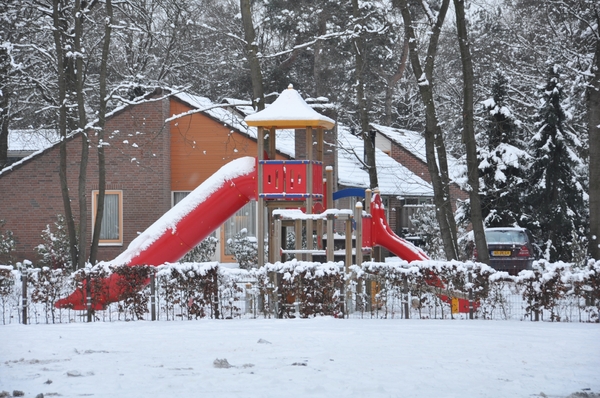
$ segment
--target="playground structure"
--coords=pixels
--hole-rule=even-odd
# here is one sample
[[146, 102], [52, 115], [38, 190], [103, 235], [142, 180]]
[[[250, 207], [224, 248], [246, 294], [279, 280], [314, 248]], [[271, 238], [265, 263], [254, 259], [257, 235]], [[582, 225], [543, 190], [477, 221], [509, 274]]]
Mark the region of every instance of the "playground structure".
[[[324, 131], [332, 129], [335, 124], [333, 120], [314, 111], [290, 85], [267, 109], [246, 117], [246, 123], [257, 128], [258, 156], [239, 158], [225, 165], [135, 239], [123, 253], [108, 264], [147, 265], [158, 266], [167, 262], [176, 262], [209, 235], [249, 201], [258, 200], [257, 240], [258, 244], [258, 267], [264, 266], [266, 260], [273, 264], [291, 253], [301, 260], [312, 261], [314, 256], [324, 256], [330, 262], [337, 256], [334, 247], [334, 224], [336, 220], [345, 223], [345, 247], [343, 252], [346, 268], [353, 264], [361, 265], [365, 255], [369, 256], [373, 247], [379, 245], [406, 261], [428, 260], [427, 255], [411, 243], [395, 235], [387, 224], [384, 209], [378, 192], [364, 191], [365, 209], [359, 201], [354, 209], [336, 210], [333, 205], [334, 199], [332, 169], [328, 166], [323, 174]], [[89, 286], [84, 286], [56, 303], [57, 307], [78, 309], [103, 309], [108, 303], [120, 301], [119, 275], [113, 274], [104, 281], [103, 293], [92, 304]], [[300, 129], [306, 131], [306, 160], [275, 160], [276, 150], [276, 133], [277, 129]], [[294, 249], [282, 248], [282, 231], [283, 227], [294, 227], [296, 240]], [[306, 247], [302, 247], [302, 233], [305, 229], [307, 238]], [[460, 312], [468, 312], [468, 305], [460, 302]], [[265, 243], [268, 239], [268, 253], [265, 253]], [[334, 196], [339, 198], [345, 195], [341, 192]], [[356, 195], [358, 190], [351, 190], [351, 195]]]

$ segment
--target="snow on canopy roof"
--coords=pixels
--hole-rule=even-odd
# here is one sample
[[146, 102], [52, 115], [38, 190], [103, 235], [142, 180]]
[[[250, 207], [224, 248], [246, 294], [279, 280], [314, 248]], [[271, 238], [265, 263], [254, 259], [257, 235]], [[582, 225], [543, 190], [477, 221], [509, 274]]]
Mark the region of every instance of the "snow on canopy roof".
[[8, 137], [8, 151], [37, 151], [45, 149], [60, 141], [60, 135], [56, 130], [50, 129], [40, 129], [38, 130], [32, 129], [26, 130], [9, 130]]
[[[376, 163], [378, 175], [379, 188], [381, 195], [410, 196], [433, 196], [433, 189], [430, 184], [380, 150], [376, 148]], [[368, 188], [370, 184], [367, 171], [363, 169], [357, 156], [362, 158], [364, 151], [364, 142], [352, 134], [347, 127], [338, 125], [338, 138], [340, 147], [338, 151], [338, 181], [341, 186]]]
[[[415, 131], [394, 128], [371, 123], [371, 127], [395, 143], [403, 147], [425, 163], [427, 163], [426, 157], [425, 140], [421, 134]], [[457, 182], [461, 186], [464, 182], [466, 172], [466, 168], [463, 162], [449, 154], [447, 154], [449, 172], [451, 180]]]
[[334, 120], [318, 113], [305, 102], [297, 91], [290, 85], [275, 101], [263, 110], [245, 118], [245, 122], [250, 126], [262, 127], [289, 128], [323, 127], [330, 130], [335, 124]]
[[[194, 95], [187, 93], [178, 93], [173, 96], [193, 107], [197, 109], [224, 124], [253, 139], [257, 139], [257, 129], [246, 124], [243, 119], [243, 115], [254, 112], [251, 106], [241, 105], [234, 104], [244, 104], [248, 102], [246, 101], [227, 98], [224, 104], [219, 104], [213, 103], [209, 98]], [[294, 130], [288, 129], [276, 131], [276, 149], [280, 152], [293, 158], [295, 155], [295, 134]]]

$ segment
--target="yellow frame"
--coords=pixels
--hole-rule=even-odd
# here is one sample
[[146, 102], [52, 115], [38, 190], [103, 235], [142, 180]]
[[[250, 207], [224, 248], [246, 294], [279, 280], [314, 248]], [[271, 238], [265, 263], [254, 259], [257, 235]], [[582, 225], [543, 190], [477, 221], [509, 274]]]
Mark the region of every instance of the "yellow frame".
[[[106, 190], [104, 195], [118, 195], [119, 207], [119, 239], [103, 239], [99, 240], [99, 246], [123, 246], [123, 192], [120, 190]], [[92, 190], [92, 235], [94, 229], [97, 210], [97, 198], [99, 194], [99, 190]]]

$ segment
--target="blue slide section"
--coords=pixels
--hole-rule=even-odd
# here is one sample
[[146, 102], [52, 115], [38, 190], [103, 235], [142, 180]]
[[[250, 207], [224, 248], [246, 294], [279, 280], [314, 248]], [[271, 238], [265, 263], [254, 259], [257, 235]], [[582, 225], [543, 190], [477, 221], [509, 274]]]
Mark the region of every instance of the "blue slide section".
[[336, 200], [347, 197], [359, 197], [364, 198], [365, 196], [365, 189], [363, 188], [347, 188], [333, 193], [333, 200]]

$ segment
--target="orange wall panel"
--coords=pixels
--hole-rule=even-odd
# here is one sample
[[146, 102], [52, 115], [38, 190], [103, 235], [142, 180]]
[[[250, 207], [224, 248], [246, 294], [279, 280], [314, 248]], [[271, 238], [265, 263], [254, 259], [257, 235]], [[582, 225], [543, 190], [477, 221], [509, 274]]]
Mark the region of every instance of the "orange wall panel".
[[[222, 123], [200, 113], [197, 113], [171, 121], [171, 191], [190, 191], [194, 189], [212, 175], [221, 167], [234, 159], [246, 156], [257, 156], [257, 146], [256, 141], [239, 132], [233, 131]], [[189, 106], [179, 101], [171, 99], [171, 115], [180, 114], [193, 110]], [[284, 159], [283, 155], [277, 158]]]

